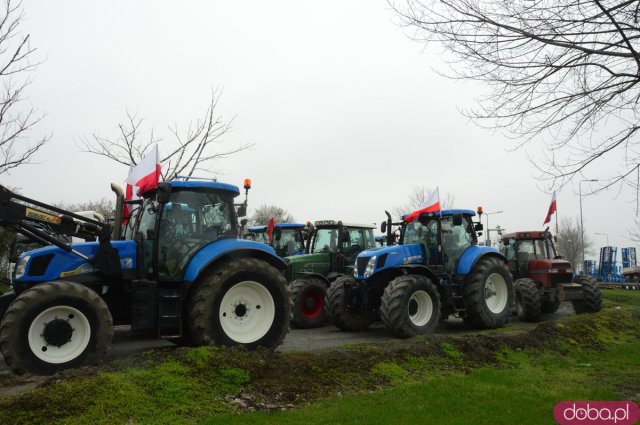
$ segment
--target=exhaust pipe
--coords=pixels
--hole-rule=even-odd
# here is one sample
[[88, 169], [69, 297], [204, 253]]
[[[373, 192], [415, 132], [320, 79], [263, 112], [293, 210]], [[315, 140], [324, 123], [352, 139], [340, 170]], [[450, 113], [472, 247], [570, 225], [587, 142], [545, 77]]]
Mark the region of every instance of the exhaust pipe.
[[114, 219], [114, 221], [111, 240], [121, 240], [122, 234], [122, 226], [124, 211], [124, 193], [121, 187], [115, 183], [111, 183], [111, 189], [116, 195], [116, 201]]

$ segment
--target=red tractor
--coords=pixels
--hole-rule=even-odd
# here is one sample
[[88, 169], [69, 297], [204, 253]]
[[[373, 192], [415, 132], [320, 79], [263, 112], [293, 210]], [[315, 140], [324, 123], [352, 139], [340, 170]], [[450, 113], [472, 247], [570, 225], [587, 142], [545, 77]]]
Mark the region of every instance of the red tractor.
[[509, 266], [514, 278], [514, 285], [516, 305], [516, 312], [521, 320], [530, 321], [537, 321], [542, 314], [556, 312], [563, 301], [571, 301], [576, 313], [598, 312], [601, 308], [602, 300], [599, 286], [593, 277], [586, 276], [579, 276], [573, 277], [573, 270], [570, 263], [557, 255], [551, 233], [546, 231], [525, 231], [506, 234], [502, 236], [502, 245], [501, 252], [507, 259]]

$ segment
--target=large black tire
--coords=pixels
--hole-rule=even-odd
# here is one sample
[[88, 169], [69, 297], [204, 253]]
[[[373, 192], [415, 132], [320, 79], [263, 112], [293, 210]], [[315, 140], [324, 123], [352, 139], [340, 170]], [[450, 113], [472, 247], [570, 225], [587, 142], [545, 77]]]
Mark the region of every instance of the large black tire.
[[0, 325], [0, 348], [7, 364], [16, 374], [30, 373], [46, 375], [50, 375], [64, 369], [101, 362], [111, 342], [113, 335], [113, 322], [108, 307], [99, 295], [88, 287], [73, 282], [61, 281], [38, 284], [20, 294], [8, 308]]
[[405, 338], [429, 333], [434, 330], [439, 321], [441, 306], [438, 290], [431, 280], [424, 276], [418, 275], [403, 275], [392, 280], [386, 288], [381, 300], [380, 313], [382, 321], [391, 329], [395, 336]]
[[273, 349], [281, 345], [288, 331], [291, 312], [289, 295], [286, 280], [276, 268], [261, 260], [253, 258], [240, 258], [226, 261], [213, 267], [194, 283], [195, 287], [190, 298], [189, 311], [189, 334], [195, 345], [223, 345], [227, 346], [242, 345], [248, 349], [254, 349], [261, 346]]
[[548, 300], [542, 301], [541, 306], [541, 312], [544, 314], [548, 314], [555, 313], [559, 308], [561, 304], [561, 303], [560, 299], [556, 296], [556, 298], [552, 301]]
[[327, 291], [325, 302], [325, 309], [328, 321], [343, 331], [362, 331], [368, 329], [371, 324], [376, 321], [377, 315], [372, 312], [361, 312], [355, 313], [347, 309], [345, 303], [345, 283], [353, 282], [355, 279], [350, 276], [343, 276], [333, 281]]
[[468, 276], [463, 293], [464, 300], [466, 307], [466, 315], [464, 322], [473, 327], [481, 329], [492, 329], [500, 327], [507, 323], [512, 310], [514, 293], [512, 276], [506, 264], [499, 258], [486, 256], [479, 260]]
[[303, 277], [294, 280], [290, 285], [290, 292], [293, 308], [292, 314], [293, 314], [292, 324], [297, 328], [313, 328], [321, 326], [326, 320], [325, 305], [325, 297], [327, 289], [327, 284], [319, 278], [309, 277]]
[[536, 284], [532, 279], [527, 278], [517, 279], [514, 285], [515, 287], [516, 309], [519, 319], [524, 321], [531, 322], [539, 320], [541, 313], [541, 308], [540, 293]]
[[599, 285], [595, 279], [587, 276], [580, 276], [576, 278], [576, 283], [582, 285], [582, 290], [584, 298], [581, 300], [572, 301], [574, 309], [577, 314], [599, 312], [602, 306], [602, 299]]

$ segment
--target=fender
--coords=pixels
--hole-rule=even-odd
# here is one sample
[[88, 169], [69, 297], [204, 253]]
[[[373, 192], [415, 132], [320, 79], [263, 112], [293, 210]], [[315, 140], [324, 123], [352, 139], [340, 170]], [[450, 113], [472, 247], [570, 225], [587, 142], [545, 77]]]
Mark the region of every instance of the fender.
[[331, 282], [326, 277], [322, 275], [317, 273], [307, 272], [298, 272], [297, 274], [296, 272], [296, 277], [310, 277], [319, 279], [326, 283], [327, 287], [329, 286]]
[[223, 239], [211, 243], [204, 247], [193, 256], [186, 268], [183, 279], [186, 283], [190, 284], [196, 280], [202, 271], [218, 260], [228, 256], [243, 257], [253, 257], [263, 259], [273, 266], [282, 271], [286, 269], [286, 265], [284, 261], [277, 256], [274, 249], [270, 246], [249, 240], [233, 239]]
[[490, 247], [482, 247], [474, 245], [470, 247], [463, 253], [458, 261], [456, 268], [456, 277], [464, 278], [469, 274], [479, 259], [487, 255], [499, 258], [506, 262], [506, 258], [502, 255], [499, 252], [496, 248]]

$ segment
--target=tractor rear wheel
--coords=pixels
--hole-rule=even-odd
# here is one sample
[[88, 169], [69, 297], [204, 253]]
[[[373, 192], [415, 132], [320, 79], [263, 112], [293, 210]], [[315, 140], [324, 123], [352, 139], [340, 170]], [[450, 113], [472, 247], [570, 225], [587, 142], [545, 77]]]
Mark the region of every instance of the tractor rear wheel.
[[242, 345], [249, 349], [254, 349], [259, 346], [274, 348], [280, 345], [289, 329], [290, 313], [290, 301], [286, 281], [282, 275], [276, 268], [261, 260], [253, 258], [241, 258], [224, 262], [216, 266], [196, 281], [194, 291], [190, 299], [189, 314], [189, 334], [196, 345], [223, 345], [227, 346]]
[[516, 308], [517, 314], [520, 320], [531, 322], [539, 320], [541, 313], [540, 293], [536, 284], [532, 279], [527, 278], [524, 278], [516, 280], [515, 285]]
[[576, 283], [582, 285], [582, 290], [584, 298], [581, 300], [572, 301], [574, 309], [577, 314], [586, 313], [592, 313], [600, 311], [602, 303], [602, 299], [599, 286], [595, 279], [587, 276], [580, 276], [576, 278]]
[[344, 276], [337, 279], [332, 283], [327, 291], [325, 302], [328, 321], [343, 331], [362, 331], [368, 329], [371, 324], [377, 319], [377, 315], [373, 312], [368, 311], [360, 312], [355, 312], [347, 309], [345, 302], [345, 284], [352, 283], [355, 279], [350, 276]]
[[73, 282], [57, 281], [38, 284], [20, 294], [8, 308], [0, 325], [0, 348], [7, 364], [17, 374], [30, 373], [49, 375], [61, 370], [89, 364], [97, 364], [102, 360], [110, 344], [113, 334], [112, 318], [107, 306], [100, 296], [90, 288]]
[[327, 287], [326, 283], [319, 278], [311, 277], [303, 277], [294, 280], [290, 285], [290, 292], [293, 305], [293, 315], [292, 324], [297, 328], [314, 328], [323, 324], [326, 320], [325, 307], [325, 298]]
[[393, 279], [385, 289], [381, 301], [380, 312], [382, 321], [392, 330], [395, 336], [405, 338], [428, 333], [434, 330], [439, 321], [440, 313], [440, 296], [437, 288], [430, 279], [421, 275], [404, 275]]
[[497, 257], [484, 257], [479, 260], [469, 275], [464, 289], [463, 296], [466, 307], [466, 316], [463, 321], [470, 326], [482, 329], [491, 329], [503, 326], [509, 319], [513, 303], [513, 282], [511, 274], [505, 263]]

